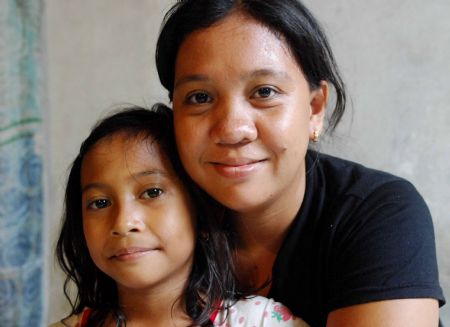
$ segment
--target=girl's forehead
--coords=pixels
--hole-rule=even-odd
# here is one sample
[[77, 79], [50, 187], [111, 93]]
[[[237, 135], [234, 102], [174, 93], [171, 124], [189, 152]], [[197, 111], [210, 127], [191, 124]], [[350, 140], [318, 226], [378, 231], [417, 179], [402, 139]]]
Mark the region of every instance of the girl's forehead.
[[110, 167], [112, 163], [120, 164], [126, 168], [131, 169], [135, 166], [139, 166], [151, 164], [163, 167], [167, 170], [172, 169], [166, 156], [158, 142], [150, 136], [141, 134], [131, 134], [124, 132], [118, 132], [101, 139], [93, 145], [86, 154], [83, 159], [82, 167], [90, 166], [91, 170], [94, 166]]
[[105, 136], [99, 139], [94, 145], [95, 146], [102, 144], [108, 143], [110, 144], [114, 142], [119, 142], [131, 144], [137, 144], [141, 143], [150, 142], [150, 143], [155, 141], [151, 134], [145, 134], [144, 132], [140, 132], [131, 130], [120, 130]]
[[159, 156], [163, 155], [160, 145], [151, 135], [147, 135], [143, 133], [133, 133], [126, 131], [120, 131], [113, 134], [105, 136], [97, 141], [88, 151], [88, 153], [92, 152], [108, 154], [112, 152], [116, 155], [134, 153], [150, 153], [153, 155]]

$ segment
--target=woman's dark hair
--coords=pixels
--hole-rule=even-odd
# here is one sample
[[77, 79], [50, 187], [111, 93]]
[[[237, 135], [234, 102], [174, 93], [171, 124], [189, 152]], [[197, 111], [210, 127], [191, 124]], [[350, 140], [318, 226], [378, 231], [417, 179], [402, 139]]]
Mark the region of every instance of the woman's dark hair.
[[[170, 161], [175, 172], [184, 184], [194, 204], [198, 208], [197, 221], [198, 235], [195, 248], [193, 267], [183, 299], [186, 305], [186, 313], [192, 318], [194, 325], [206, 326], [210, 324], [210, 316], [222, 299], [234, 299], [239, 296], [236, 292], [235, 277], [228, 237], [221, 225], [224, 209], [195, 185], [185, 172], [177, 153], [174, 139], [172, 110], [161, 104], [156, 104], [150, 110], [138, 107], [126, 108], [100, 121], [92, 130], [90, 134], [82, 144], [79, 153], [73, 163], [69, 174], [65, 196], [65, 206], [61, 230], [56, 249], [58, 263], [66, 274], [64, 292], [72, 307], [71, 315], [80, 313], [87, 307], [92, 309], [87, 326], [103, 326], [109, 314], [116, 318], [117, 326], [126, 326], [126, 318], [119, 307], [117, 289], [115, 281], [98, 269], [90, 257], [83, 231], [82, 218], [80, 174], [83, 158], [96, 143], [105, 138], [120, 132], [131, 138], [137, 138], [155, 142]], [[75, 283], [78, 292], [74, 301], [70, 296], [70, 283]]]
[[248, 15], [269, 28], [270, 30], [284, 38], [302, 70], [312, 90], [319, 87], [321, 81], [326, 81], [334, 87], [335, 93], [335, 107], [330, 117], [328, 129], [332, 132], [339, 122], [345, 110], [346, 96], [344, 84], [340, 76], [333, 54], [326, 37], [320, 25], [307, 8], [299, 0], [179, 0], [165, 15], [157, 43], [156, 54], [156, 65], [161, 83], [169, 92], [169, 99], [172, 100], [174, 86], [175, 64], [179, 48], [187, 36], [197, 30], [209, 27], [233, 13], [240, 12]]

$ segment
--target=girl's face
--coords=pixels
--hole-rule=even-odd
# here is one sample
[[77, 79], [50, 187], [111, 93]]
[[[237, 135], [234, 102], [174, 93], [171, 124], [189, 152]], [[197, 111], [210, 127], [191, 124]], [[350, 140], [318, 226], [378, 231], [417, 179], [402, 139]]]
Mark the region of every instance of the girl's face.
[[198, 30], [189, 35], [181, 45], [176, 62], [173, 104], [174, 108], [174, 120], [178, 147], [184, 165], [191, 177], [212, 196], [226, 206], [242, 214], [261, 214], [262, 210], [280, 211], [291, 205], [298, 206], [303, 190], [305, 174], [305, 156], [309, 140], [314, 130], [321, 131], [328, 87], [325, 82], [316, 90], [311, 91], [301, 69], [291, 53], [286, 42], [255, 20], [236, 12], [209, 28]]
[[99, 141], [84, 157], [81, 172], [83, 228], [89, 252], [95, 264], [105, 273], [116, 281], [120, 292], [135, 289], [139, 291], [151, 290], [152, 292], [179, 291], [184, 288], [191, 270], [195, 241], [194, 213], [187, 192], [173, 171], [169, 162], [156, 144], [147, 139], [136, 137], [129, 138], [124, 134], [119, 133]]

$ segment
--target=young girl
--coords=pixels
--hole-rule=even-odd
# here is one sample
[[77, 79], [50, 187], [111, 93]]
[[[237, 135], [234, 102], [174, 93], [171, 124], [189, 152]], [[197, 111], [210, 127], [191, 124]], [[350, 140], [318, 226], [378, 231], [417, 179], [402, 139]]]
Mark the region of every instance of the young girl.
[[[293, 317], [285, 307], [271, 300], [257, 296], [237, 301], [235, 280], [228, 234], [222, 226], [220, 218], [224, 215], [222, 208], [195, 187], [182, 169], [174, 144], [171, 109], [156, 104], [152, 109], [130, 108], [110, 116], [99, 123], [83, 143], [70, 171], [65, 198], [65, 213], [56, 252], [59, 263], [67, 275], [64, 290], [72, 306], [70, 316], [51, 326], [192, 326], [308, 326], [300, 319]], [[73, 303], [69, 295], [69, 282], [75, 283], [77, 294]]]

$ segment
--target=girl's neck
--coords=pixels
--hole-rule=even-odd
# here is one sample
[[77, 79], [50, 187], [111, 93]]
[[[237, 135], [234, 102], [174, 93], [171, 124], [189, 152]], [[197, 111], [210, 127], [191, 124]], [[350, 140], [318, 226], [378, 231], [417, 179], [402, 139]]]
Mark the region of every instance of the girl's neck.
[[140, 291], [134, 292], [122, 291], [119, 296], [121, 308], [125, 315], [127, 320], [127, 327], [162, 326], [184, 327], [190, 325], [192, 322], [188, 315], [186, 314], [184, 301], [180, 292], [160, 293]]

